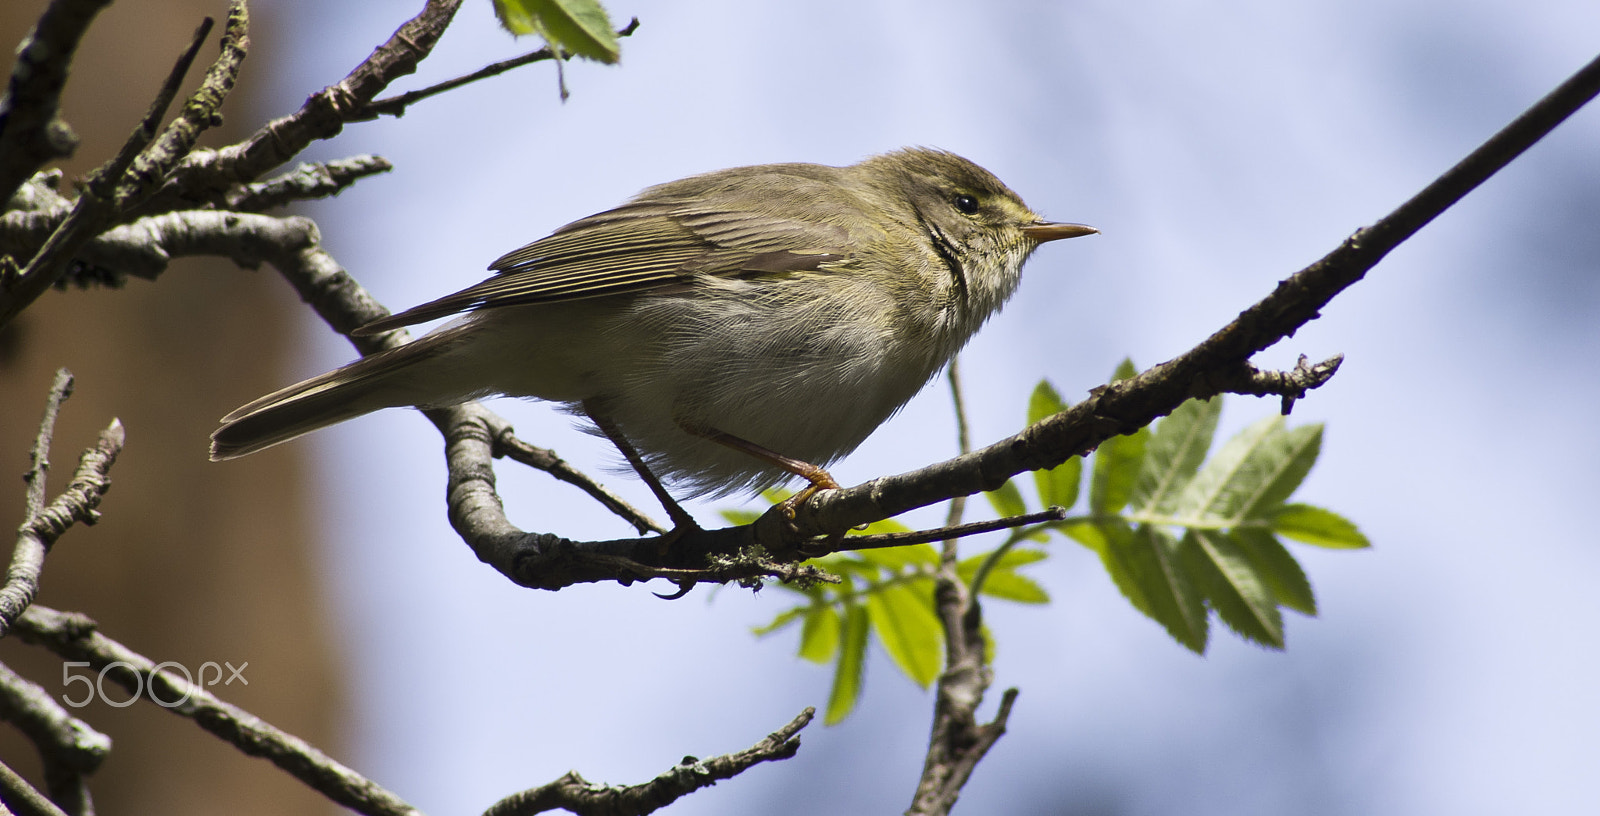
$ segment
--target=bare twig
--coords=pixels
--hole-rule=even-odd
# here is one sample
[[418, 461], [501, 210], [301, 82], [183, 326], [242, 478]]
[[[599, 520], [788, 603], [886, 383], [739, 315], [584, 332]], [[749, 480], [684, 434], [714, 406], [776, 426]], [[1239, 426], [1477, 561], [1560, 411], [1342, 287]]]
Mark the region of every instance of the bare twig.
[[[117, 209], [126, 214], [151, 195], [178, 162], [188, 155], [201, 133], [221, 123], [220, 109], [235, 84], [238, 73], [249, 47], [249, 17], [243, 0], [236, 0], [230, 9], [221, 45], [221, 52], [180, 113], [157, 140], [141, 153], [117, 187]], [[197, 41], [203, 41], [204, 34], [197, 36]], [[209, 29], [210, 21], [208, 17], [205, 28]]]
[[160, 191], [143, 208], [150, 213], [215, 206], [234, 185], [250, 183], [295, 157], [314, 141], [332, 138], [372, 99], [397, 78], [414, 72], [420, 61], [429, 55], [458, 9], [462, 0], [428, 0], [423, 10], [407, 22], [342, 80], [310, 96], [298, 111], [269, 122], [245, 140], [220, 150], [197, 150], [190, 153], [170, 175]]
[[71, 393], [72, 375], [62, 368], [57, 373], [31, 456], [31, 466], [25, 478], [28, 484], [25, 517], [18, 529], [13, 555], [4, 586], [0, 588], [0, 638], [7, 633], [16, 619], [32, 602], [37, 592], [44, 559], [53, 543], [75, 522], [93, 524], [98, 518], [97, 506], [110, 484], [108, 472], [124, 443], [123, 428], [116, 419], [101, 433], [97, 444], [83, 452], [77, 471], [63, 492], [49, 506], [44, 505], [45, 485], [49, 449], [60, 404]]
[[586, 474], [574, 468], [552, 450], [534, 446], [516, 437], [508, 424], [504, 429], [494, 435], [493, 455], [497, 458], [503, 457], [546, 472], [556, 479], [578, 487], [615, 514], [632, 524], [642, 534], [667, 532], [668, 528], [633, 506]]
[[39, 251], [0, 294], [0, 326], [5, 325], [54, 283], [83, 246], [118, 216], [118, 190], [129, 167], [155, 136], [155, 131], [175, 96], [181, 82], [214, 22], [207, 17], [197, 31], [189, 46], [176, 62], [141, 122], [125, 142], [117, 155], [92, 173], [70, 214], [55, 230]]
[[68, 70], [84, 34], [97, 13], [110, 4], [110, 0], [53, 0], [19, 48], [4, 97], [0, 99], [0, 203], [6, 202], [21, 184], [47, 163], [72, 155], [79, 140], [58, 114], [60, 95], [68, 75]]
[[[66, 814], [7, 765], [0, 763], [0, 794], [4, 801], [0, 808], [4, 808], [8, 803], [19, 816], [68, 816]], [[8, 809], [6, 813], [14, 812]]]
[[584, 816], [643, 816], [668, 805], [687, 794], [733, 777], [759, 763], [791, 758], [801, 746], [797, 735], [814, 717], [815, 709], [807, 708], [791, 722], [748, 749], [702, 761], [688, 756], [676, 766], [647, 783], [633, 786], [606, 786], [590, 783], [573, 771], [548, 784], [507, 797], [487, 810], [483, 816], [525, 816], [560, 809]]
[[[370, 102], [352, 116], [350, 121], [363, 121], [386, 116], [402, 117], [409, 106], [428, 98], [480, 80], [492, 77], [529, 64], [556, 59], [556, 54], [547, 46], [518, 57], [491, 64], [472, 73], [424, 88]], [[635, 16], [628, 25], [616, 31], [617, 37], [630, 37], [641, 24]]]
[[304, 741], [269, 724], [242, 709], [222, 701], [203, 688], [170, 671], [157, 671], [153, 661], [98, 633], [94, 622], [86, 617], [34, 605], [16, 621], [16, 631], [24, 641], [42, 646], [69, 660], [85, 661], [96, 671], [134, 693], [143, 690], [165, 710], [194, 720], [201, 728], [225, 740], [250, 756], [262, 757], [336, 803], [368, 816], [419, 816], [418, 811], [391, 792], [336, 761]]
[[47, 795], [69, 813], [80, 816], [92, 810], [84, 777], [97, 769], [111, 749], [111, 739], [70, 714], [43, 688], [0, 664], [0, 718], [12, 723], [35, 744], [43, 761]]
[[233, 189], [225, 196], [222, 209], [241, 212], [260, 212], [297, 201], [327, 198], [338, 194], [360, 179], [391, 170], [392, 166], [385, 158], [369, 155], [362, 155], [340, 160], [302, 164], [294, 170], [260, 183], [244, 185]]

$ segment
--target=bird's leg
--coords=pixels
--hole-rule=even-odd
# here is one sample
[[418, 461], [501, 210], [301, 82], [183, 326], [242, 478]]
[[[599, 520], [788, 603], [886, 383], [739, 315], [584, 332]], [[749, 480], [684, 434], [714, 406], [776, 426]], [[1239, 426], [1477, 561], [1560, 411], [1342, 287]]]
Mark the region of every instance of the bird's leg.
[[666, 511], [674, 526], [674, 531], [667, 535], [675, 538], [677, 533], [684, 530], [699, 530], [699, 525], [675, 500], [650, 470], [639, 453], [606, 413], [588, 399], [581, 403], [585, 412], [601, 431], [618, 449], [627, 461], [650, 489]]
[[787, 518], [793, 519], [798, 506], [818, 491], [825, 489], [839, 489], [840, 485], [835, 480], [824, 468], [801, 460], [790, 458], [742, 438], [719, 430], [690, 424], [680, 420], [678, 424], [686, 432], [741, 452], [808, 480], [810, 484], [781, 504], [782, 511]]

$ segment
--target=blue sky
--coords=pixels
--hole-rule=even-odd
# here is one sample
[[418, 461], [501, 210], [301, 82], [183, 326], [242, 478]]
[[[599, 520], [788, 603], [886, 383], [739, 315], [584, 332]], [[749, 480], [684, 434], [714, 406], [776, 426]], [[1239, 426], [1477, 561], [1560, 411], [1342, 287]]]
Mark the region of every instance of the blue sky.
[[[1105, 235], [1044, 247], [1028, 265], [1022, 291], [962, 357], [977, 442], [1017, 430], [1029, 388], [1046, 376], [1070, 399], [1101, 383], [1124, 355], [1146, 366], [1179, 354], [1355, 229], [1385, 214], [1597, 53], [1600, 7], [1590, 2], [929, 3], [612, 3], [615, 18], [642, 17], [619, 68], [573, 64], [564, 106], [549, 68], [525, 69], [418, 106], [400, 120], [353, 126], [317, 156], [381, 153], [397, 168], [310, 210], [335, 256], [393, 310], [474, 284], [498, 255], [658, 182], [726, 166], [787, 160], [842, 164], [906, 144], [945, 147], [987, 166], [1047, 217], [1096, 224]], [[1050, 608], [985, 607], [999, 642], [996, 688], [1022, 689], [1010, 730], [970, 782], [960, 812], [1264, 814], [1586, 812], [1600, 809], [1596, 643], [1600, 549], [1586, 512], [1600, 486], [1600, 436], [1591, 417], [1600, 391], [1600, 110], [1586, 110], [1386, 260], [1295, 337], [1258, 358], [1270, 366], [1346, 353], [1345, 369], [1297, 407], [1292, 422], [1327, 422], [1323, 458], [1298, 495], [1352, 517], [1376, 543], [1369, 553], [1299, 551], [1319, 596], [1321, 619], [1291, 618], [1285, 654], [1219, 636], [1204, 659], [1186, 652], [1123, 601], [1089, 552], [1063, 540], [1036, 573], [1056, 597]], [[310, 437], [324, 477], [328, 589], [338, 600], [354, 675], [350, 762], [431, 813], [466, 812], [575, 768], [596, 782], [643, 782], [686, 755], [738, 750], [827, 696], [829, 671], [794, 659], [792, 635], [756, 640], [747, 631], [785, 607], [785, 592], [699, 591], [676, 603], [612, 584], [551, 593], [520, 590], [477, 561], [445, 524], [440, 441], [421, 417], [393, 410]], [[677, 814], [900, 812], [914, 788], [932, 701], [874, 653], [859, 712], [839, 728], [810, 727], [798, 758], [759, 768], [675, 805]], [[276, 86], [280, 111], [346, 72], [418, 4], [279, 2], [270, 5], [300, 49]], [[943, 387], [932, 387], [833, 471], [848, 484], [944, 458], [953, 426]], [[514, 523], [575, 538], [623, 537], [628, 529], [550, 479], [503, 466], [499, 484]], [[494, 28], [485, 0], [471, 0], [412, 88], [527, 49]], [[615, 457], [547, 405], [506, 401], [497, 406], [527, 438], [603, 474]], [[308, 315], [302, 376], [348, 360], [351, 350]], [[1224, 433], [1274, 411], [1276, 403], [1230, 398]], [[613, 473], [606, 481], [647, 507], [643, 486]], [[693, 507], [708, 522], [720, 505]]]

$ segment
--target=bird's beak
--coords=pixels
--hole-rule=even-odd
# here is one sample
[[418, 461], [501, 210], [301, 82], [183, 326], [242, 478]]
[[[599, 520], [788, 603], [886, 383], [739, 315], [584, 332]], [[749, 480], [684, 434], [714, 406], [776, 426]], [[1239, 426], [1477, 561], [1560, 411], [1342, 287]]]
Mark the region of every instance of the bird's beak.
[[1023, 233], [1029, 238], [1039, 243], [1094, 234], [1098, 234], [1099, 230], [1093, 227], [1081, 224], [1048, 222], [1040, 221], [1022, 227]]

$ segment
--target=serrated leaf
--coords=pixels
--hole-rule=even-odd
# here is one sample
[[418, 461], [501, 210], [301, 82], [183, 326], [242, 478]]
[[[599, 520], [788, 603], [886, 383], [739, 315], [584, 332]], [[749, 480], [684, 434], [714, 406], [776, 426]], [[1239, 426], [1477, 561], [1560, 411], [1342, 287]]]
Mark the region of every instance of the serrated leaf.
[[771, 621], [764, 625], [753, 628], [752, 632], [757, 636], [764, 636], [778, 631], [791, 625], [798, 620], [808, 611], [809, 607], [805, 606], [797, 606], [780, 613]]
[[922, 688], [927, 688], [940, 672], [943, 638], [939, 622], [931, 607], [931, 594], [918, 592], [904, 584], [890, 584], [873, 588], [866, 598], [866, 607], [873, 630], [896, 666]]
[[840, 633], [840, 646], [833, 684], [829, 694], [824, 723], [830, 725], [837, 724], [847, 717], [859, 699], [864, 677], [865, 658], [869, 627], [866, 608], [852, 602], [847, 602]]
[[1231, 438], [1205, 465], [1185, 489], [1176, 509], [1177, 515], [1190, 522], [1229, 526], [1270, 513], [1295, 490], [1313, 465], [1319, 452], [1322, 426], [1317, 424], [1284, 430], [1282, 416], [1272, 416], [1253, 424]]
[[876, 548], [856, 551], [856, 555], [862, 560], [875, 564], [895, 573], [913, 566], [937, 566], [939, 559], [938, 551], [930, 543], [895, 547]]
[[1176, 542], [1162, 530], [1145, 525], [1133, 530], [1121, 521], [1109, 521], [1096, 525], [1103, 539], [1102, 561], [1117, 586], [1134, 606], [1159, 623], [1179, 642], [1198, 654], [1204, 654], [1208, 632], [1208, 621], [1202, 598], [1179, 563]]
[[1209, 603], [1227, 625], [1246, 639], [1273, 648], [1282, 649], [1284, 644], [1282, 619], [1276, 599], [1267, 583], [1257, 572], [1252, 562], [1229, 536], [1215, 530], [1190, 530], [1180, 545], [1184, 563], [1190, 574], [1203, 590]]
[[1094, 455], [1093, 473], [1090, 488], [1089, 508], [1092, 515], [1107, 515], [1116, 513], [1126, 506], [1137, 482], [1142, 467], [1150, 431], [1147, 426], [1132, 434], [1112, 438], [1101, 444]]
[[1103, 557], [1109, 545], [1102, 529], [1094, 523], [1074, 522], [1049, 525]]
[[1031, 425], [1065, 410], [1068, 406], [1051, 383], [1047, 380], [1041, 380], [1036, 386], [1030, 397], [1027, 414], [1027, 424]]
[[615, 64], [620, 56], [620, 44], [605, 9], [595, 0], [494, 0], [494, 7], [502, 26], [514, 35], [537, 34], [546, 39], [552, 47], [570, 54], [609, 64]]
[[1010, 516], [1021, 515], [1028, 511], [1020, 490], [1012, 480], [1008, 480], [997, 489], [984, 494], [997, 514], [1002, 518]]
[[838, 649], [841, 633], [841, 619], [831, 604], [822, 603], [806, 608], [798, 653], [801, 658], [823, 665], [833, 659]]
[[1317, 606], [1312, 588], [1303, 570], [1293, 556], [1271, 532], [1257, 527], [1240, 527], [1231, 531], [1234, 541], [1255, 566], [1258, 573], [1267, 584], [1280, 604], [1310, 616], [1317, 615]]
[[[1049, 552], [1042, 550], [1014, 547], [1000, 555], [995, 567], [1012, 569], [1049, 559]], [[983, 562], [989, 558], [990, 554], [986, 552], [964, 558], [957, 563], [958, 576], [965, 582], [969, 582]]]
[[1305, 504], [1287, 504], [1280, 508], [1271, 518], [1271, 528], [1280, 535], [1300, 542], [1333, 549], [1354, 549], [1371, 547], [1370, 542], [1351, 521], [1329, 510]]
[[1051, 600], [1048, 592], [1037, 582], [1010, 569], [997, 568], [990, 571], [986, 577], [980, 593], [982, 595], [1021, 603], [1036, 604], [1047, 604]]
[[1080, 490], [1083, 459], [1075, 456], [1053, 469], [1034, 471], [1033, 476], [1041, 505], [1045, 507], [1055, 506], [1069, 508], [1076, 504]]
[[1130, 503], [1138, 512], [1168, 513], [1176, 506], [1183, 489], [1199, 469], [1212, 442], [1223, 402], [1219, 395], [1209, 400], [1188, 400], [1155, 426], [1146, 449], [1144, 464], [1131, 496]]

